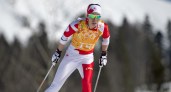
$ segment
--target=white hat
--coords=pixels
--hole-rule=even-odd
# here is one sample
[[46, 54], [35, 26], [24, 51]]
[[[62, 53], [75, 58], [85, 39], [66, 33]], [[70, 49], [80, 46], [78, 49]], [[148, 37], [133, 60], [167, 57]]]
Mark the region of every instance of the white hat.
[[101, 6], [98, 4], [90, 4], [87, 9], [87, 14], [90, 14], [95, 12], [100, 14], [101, 16]]

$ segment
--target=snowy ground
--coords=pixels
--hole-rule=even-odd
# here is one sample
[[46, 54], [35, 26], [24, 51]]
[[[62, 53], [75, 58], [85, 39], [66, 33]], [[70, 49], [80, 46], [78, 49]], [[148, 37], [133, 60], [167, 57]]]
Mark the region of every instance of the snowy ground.
[[[148, 89], [146, 85], [143, 85], [135, 89], [135, 92], [156, 92], [156, 85], [154, 84], [151, 90], [146, 90]], [[160, 91], [161, 92], [171, 92], [171, 82], [167, 82], [167, 83], [162, 84]]]

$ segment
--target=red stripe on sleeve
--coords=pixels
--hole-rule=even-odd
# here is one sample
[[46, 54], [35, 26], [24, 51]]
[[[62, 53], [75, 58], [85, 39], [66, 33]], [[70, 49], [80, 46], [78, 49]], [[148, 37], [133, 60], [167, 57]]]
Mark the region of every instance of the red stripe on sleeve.
[[[68, 37], [72, 35], [74, 32], [75, 34], [75, 31], [71, 26], [70, 24], [65, 32], [64, 31], [64, 36]], [[73, 26], [77, 27], [75, 28], [78, 28], [78, 24], [77, 24]]]
[[108, 38], [110, 35], [109, 31], [108, 26], [105, 22], [104, 25], [104, 29], [102, 37], [104, 38]]

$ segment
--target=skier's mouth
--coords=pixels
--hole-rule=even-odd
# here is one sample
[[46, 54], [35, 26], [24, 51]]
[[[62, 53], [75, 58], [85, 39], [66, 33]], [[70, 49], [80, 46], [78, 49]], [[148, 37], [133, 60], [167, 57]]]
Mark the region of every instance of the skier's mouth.
[[95, 25], [98, 24], [94, 22], [91, 24]]

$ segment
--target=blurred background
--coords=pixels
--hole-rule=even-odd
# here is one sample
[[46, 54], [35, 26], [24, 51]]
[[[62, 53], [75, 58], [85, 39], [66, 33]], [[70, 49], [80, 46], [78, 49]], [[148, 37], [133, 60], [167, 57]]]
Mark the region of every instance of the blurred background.
[[[59, 39], [68, 25], [71, 22], [79, 17], [85, 17], [86, 9], [89, 3], [99, 3], [102, 8], [102, 18], [109, 26], [111, 36], [110, 45], [108, 51], [108, 62], [107, 66], [103, 67], [96, 92], [171, 92], [171, 0], [0, 0], [0, 92], [35, 92], [42, 81], [51, 65], [51, 56], [57, 47]], [[63, 86], [60, 92], [81, 92], [81, 78], [77, 69], [68, 79]], [[93, 80], [93, 89], [94, 87], [99, 67], [98, 66], [98, 60], [100, 56], [100, 41], [96, 44], [95, 55], [95, 66]], [[49, 75], [42, 88], [41, 92], [43, 92], [51, 83], [59, 63], [58, 63]]]

